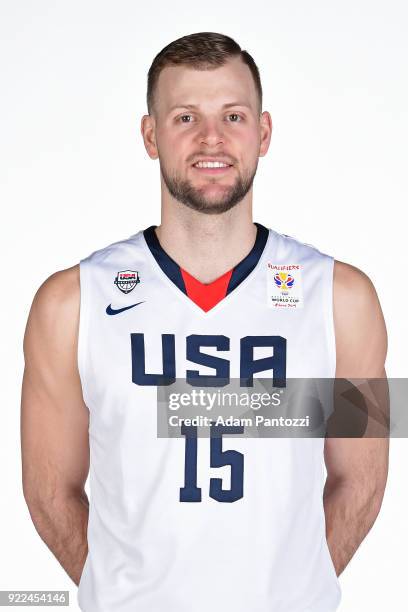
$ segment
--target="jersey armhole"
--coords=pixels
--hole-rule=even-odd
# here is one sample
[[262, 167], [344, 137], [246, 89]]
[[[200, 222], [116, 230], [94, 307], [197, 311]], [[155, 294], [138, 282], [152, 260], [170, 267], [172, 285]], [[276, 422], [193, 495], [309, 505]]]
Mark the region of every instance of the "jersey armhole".
[[82, 393], [84, 401], [89, 411], [90, 407], [90, 399], [86, 382], [87, 378], [86, 366], [87, 364], [87, 351], [89, 331], [89, 316], [90, 308], [89, 301], [88, 264], [87, 260], [81, 260], [79, 265], [80, 277], [80, 309], [79, 318], [78, 341], [78, 355], [77, 353], [78, 368], [82, 389]]
[[334, 312], [334, 265], [335, 263], [334, 258], [329, 256], [328, 259], [328, 282], [323, 284], [326, 288], [325, 294], [325, 306], [324, 311], [326, 314], [326, 323], [328, 350], [330, 365], [331, 377], [335, 379], [336, 367], [336, 342], [335, 335]]

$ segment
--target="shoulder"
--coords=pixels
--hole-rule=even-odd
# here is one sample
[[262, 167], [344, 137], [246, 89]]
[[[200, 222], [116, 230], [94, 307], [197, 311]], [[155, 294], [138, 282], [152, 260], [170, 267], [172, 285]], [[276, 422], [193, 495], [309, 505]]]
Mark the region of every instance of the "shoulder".
[[80, 296], [80, 284], [79, 263], [69, 268], [52, 273], [40, 286], [35, 293], [29, 313], [24, 340], [24, 349], [27, 353], [32, 348], [39, 349], [45, 345], [62, 343], [67, 341], [71, 343], [76, 332], [79, 318]]
[[383, 315], [377, 292], [371, 279], [361, 270], [354, 266], [335, 260], [333, 276], [333, 307], [336, 343], [337, 365], [338, 369], [337, 376], [366, 377], [382, 375], [387, 349], [387, 334]]
[[79, 299], [80, 287], [80, 282], [79, 263], [71, 267], [58, 271], [50, 275], [39, 287], [34, 297], [33, 306], [42, 310], [51, 311], [56, 308], [62, 308], [71, 306]]
[[143, 234], [143, 230], [139, 230], [138, 232], [128, 237], [116, 241], [95, 250], [86, 257], [80, 260], [80, 268], [89, 265], [103, 266], [106, 265], [113, 264], [119, 259], [137, 254], [144, 243]]
[[315, 265], [321, 262], [333, 262], [333, 257], [317, 248], [317, 247], [309, 243], [304, 242], [292, 236], [278, 232], [270, 228], [269, 230], [271, 236], [270, 247], [276, 257], [280, 260], [291, 260], [304, 265]]
[[354, 312], [359, 309], [369, 308], [378, 302], [378, 298], [376, 290], [373, 283], [366, 273], [360, 269], [350, 264], [335, 260], [334, 262], [333, 277], [334, 305], [348, 311]]

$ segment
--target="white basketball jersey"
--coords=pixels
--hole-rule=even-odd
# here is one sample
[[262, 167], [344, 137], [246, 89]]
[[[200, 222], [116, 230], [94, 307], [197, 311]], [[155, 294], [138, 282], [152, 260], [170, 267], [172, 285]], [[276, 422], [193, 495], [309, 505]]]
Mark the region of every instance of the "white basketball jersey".
[[[335, 343], [332, 306], [333, 259], [312, 247], [257, 224], [258, 232], [252, 252], [232, 271], [225, 297], [206, 311], [188, 296], [180, 267], [160, 248], [153, 226], [92, 253], [80, 262], [81, 295], [78, 363], [85, 403], [89, 409], [90, 472], [89, 549], [78, 590], [78, 603], [83, 612], [332, 612], [338, 608], [341, 591], [327, 545], [322, 495], [325, 477], [323, 454], [324, 438], [252, 438], [239, 435], [223, 436], [217, 459], [209, 438], [198, 438], [187, 463], [186, 439], [157, 436], [157, 387], [170, 379], [223, 374], [238, 380], [243, 373], [267, 378], [275, 368], [289, 378], [331, 378], [335, 376]], [[284, 360], [277, 362], [276, 337], [285, 349]], [[222, 459], [228, 450], [241, 459], [236, 465]]]

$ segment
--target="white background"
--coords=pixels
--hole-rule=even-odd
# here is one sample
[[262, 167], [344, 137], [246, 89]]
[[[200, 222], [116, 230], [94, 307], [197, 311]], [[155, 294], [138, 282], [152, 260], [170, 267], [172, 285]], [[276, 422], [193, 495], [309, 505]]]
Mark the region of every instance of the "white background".
[[[0, 1], [1, 123], [0, 166], [2, 210], [0, 239], [2, 268], [0, 460], [0, 589], [70, 589], [71, 609], [77, 611], [76, 588], [35, 531], [22, 495], [20, 457], [20, 389], [23, 365], [22, 340], [31, 300], [39, 286], [52, 272], [73, 265], [93, 251], [159, 221], [159, 165], [147, 158], [140, 134], [140, 118], [145, 112], [146, 73], [157, 51], [174, 39], [196, 31], [218, 31], [232, 36], [253, 55], [260, 69], [264, 91], [264, 110], [270, 110], [274, 125], [270, 154], [260, 160], [254, 193], [254, 219], [363, 269], [373, 280], [382, 303], [389, 334], [388, 375], [398, 377], [407, 376], [406, 344], [408, 335], [406, 234], [408, 109], [407, 68], [407, 7], [403, 1], [325, 0], [236, 1], [232, 2], [146, 2], [118, 0]], [[381, 514], [368, 536], [341, 577], [343, 595], [340, 612], [407, 610], [406, 578], [408, 459], [407, 440], [392, 440], [389, 482]]]

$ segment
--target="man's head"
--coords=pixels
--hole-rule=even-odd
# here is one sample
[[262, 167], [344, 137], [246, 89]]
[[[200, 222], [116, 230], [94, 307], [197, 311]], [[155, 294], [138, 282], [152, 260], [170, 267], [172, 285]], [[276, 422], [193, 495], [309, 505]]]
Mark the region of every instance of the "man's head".
[[[243, 199], [251, 188], [256, 171], [259, 157], [266, 154], [271, 134], [271, 122], [269, 112], [262, 113], [262, 90], [258, 68], [249, 53], [243, 51], [234, 40], [221, 34], [203, 32], [183, 37], [167, 45], [155, 58], [148, 73], [147, 103], [149, 115], [145, 115], [142, 120], [142, 134], [150, 157], [159, 159], [163, 181], [171, 195], [177, 200], [195, 210], [209, 214], [217, 214], [227, 211]], [[210, 167], [215, 164], [222, 167]]]

